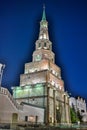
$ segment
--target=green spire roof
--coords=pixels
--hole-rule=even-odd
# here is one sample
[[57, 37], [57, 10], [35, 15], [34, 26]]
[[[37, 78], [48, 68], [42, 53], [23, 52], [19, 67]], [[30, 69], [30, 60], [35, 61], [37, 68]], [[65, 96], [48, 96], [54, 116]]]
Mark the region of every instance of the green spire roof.
[[46, 21], [46, 17], [45, 10], [45, 5], [43, 5], [43, 10], [42, 21]]

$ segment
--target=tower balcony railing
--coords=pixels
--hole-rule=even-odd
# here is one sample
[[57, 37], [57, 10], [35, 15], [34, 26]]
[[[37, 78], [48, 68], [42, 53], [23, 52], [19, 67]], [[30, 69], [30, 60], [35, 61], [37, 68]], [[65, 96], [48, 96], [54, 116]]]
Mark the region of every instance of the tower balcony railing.
[[1, 87], [0, 88], [0, 93], [6, 95], [7, 95], [7, 96], [14, 105], [18, 110], [23, 110], [23, 106], [17, 103], [8, 90], [8, 89]]

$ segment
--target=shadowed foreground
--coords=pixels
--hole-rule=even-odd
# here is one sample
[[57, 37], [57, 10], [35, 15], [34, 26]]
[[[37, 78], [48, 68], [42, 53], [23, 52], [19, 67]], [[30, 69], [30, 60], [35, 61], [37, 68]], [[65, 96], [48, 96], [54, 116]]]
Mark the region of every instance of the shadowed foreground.
[[15, 130], [87, 130], [87, 128], [64, 128], [52, 127], [48, 127], [46, 128], [18, 128]]
[[83, 124], [79, 125], [75, 124], [71, 125], [64, 125], [52, 126], [48, 126], [37, 124], [15, 124], [17, 123], [13, 124], [6, 124], [2, 123], [4, 124], [0, 124], [0, 130], [87, 130], [87, 124]]

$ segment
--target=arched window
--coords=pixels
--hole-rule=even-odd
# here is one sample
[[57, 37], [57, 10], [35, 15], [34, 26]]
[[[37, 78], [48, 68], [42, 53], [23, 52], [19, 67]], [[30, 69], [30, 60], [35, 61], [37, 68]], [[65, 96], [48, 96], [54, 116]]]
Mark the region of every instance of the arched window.
[[44, 44], [44, 47], [46, 47], [46, 41]]
[[38, 47], [41, 47], [41, 43], [40, 42]]

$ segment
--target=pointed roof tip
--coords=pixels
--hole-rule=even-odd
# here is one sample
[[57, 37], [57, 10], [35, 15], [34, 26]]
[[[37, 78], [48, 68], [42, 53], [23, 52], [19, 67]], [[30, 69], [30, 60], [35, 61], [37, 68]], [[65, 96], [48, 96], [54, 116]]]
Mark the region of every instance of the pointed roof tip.
[[43, 4], [43, 10], [45, 10], [45, 4]]
[[45, 8], [45, 4], [43, 4], [43, 12], [42, 17], [42, 21], [46, 21], [46, 17]]

